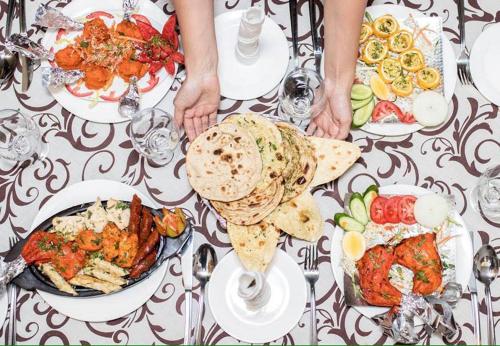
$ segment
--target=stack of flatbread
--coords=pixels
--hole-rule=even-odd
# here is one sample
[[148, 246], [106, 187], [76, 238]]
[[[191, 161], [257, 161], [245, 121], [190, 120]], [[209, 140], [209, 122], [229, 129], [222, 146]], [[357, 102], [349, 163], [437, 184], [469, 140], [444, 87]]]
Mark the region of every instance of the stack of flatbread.
[[212, 127], [196, 138], [190, 146], [186, 158], [187, 176], [194, 190], [202, 197], [210, 201], [211, 205], [227, 223], [227, 230], [232, 245], [246, 269], [252, 271], [265, 271], [273, 257], [281, 231], [298, 238], [313, 242], [319, 239], [323, 232], [323, 219], [320, 214], [319, 209], [310, 192], [310, 188], [332, 181], [344, 173], [360, 156], [360, 148], [349, 142], [306, 136], [295, 127], [286, 123], [274, 123], [259, 115], [251, 113], [242, 115], [231, 115], [221, 123]]

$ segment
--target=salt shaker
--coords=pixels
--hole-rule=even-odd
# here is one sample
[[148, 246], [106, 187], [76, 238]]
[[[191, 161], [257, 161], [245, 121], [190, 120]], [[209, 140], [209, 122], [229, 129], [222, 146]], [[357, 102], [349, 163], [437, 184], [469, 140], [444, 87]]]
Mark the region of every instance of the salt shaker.
[[238, 294], [245, 302], [249, 310], [255, 311], [260, 309], [265, 306], [268, 302], [271, 296], [271, 290], [269, 285], [266, 280], [264, 274], [259, 272], [244, 272], [239, 278]]
[[265, 18], [264, 11], [261, 6], [253, 6], [244, 11], [241, 18], [238, 35], [237, 43], [235, 51], [237, 57], [243, 64], [252, 64], [258, 59], [259, 51], [259, 39]]

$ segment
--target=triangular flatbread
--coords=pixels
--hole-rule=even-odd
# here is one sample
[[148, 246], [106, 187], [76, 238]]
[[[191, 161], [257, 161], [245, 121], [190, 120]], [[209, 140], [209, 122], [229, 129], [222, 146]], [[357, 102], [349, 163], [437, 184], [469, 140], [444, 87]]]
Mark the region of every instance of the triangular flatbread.
[[227, 222], [227, 231], [232, 245], [241, 262], [248, 271], [253, 271], [264, 272], [269, 264], [272, 260], [277, 246], [280, 233], [273, 225], [265, 221], [262, 221], [257, 224], [249, 226], [241, 226]]
[[347, 171], [361, 155], [360, 148], [356, 145], [345, 141], [309, 136], [308, 140], [312, 143], [317, 161], [317, 167], [312, 181], [309, 186], [313, 187], [327, 183], [336, 179]]
[[324, 224], [318, 207], [313, 197], [309, 191], [306, 191], [301, 194], [290, 201], [280, 204], [265, 220], [271, 223], [280, 230], [297, 238], [313, 242], [317, 241], [323, 233]]

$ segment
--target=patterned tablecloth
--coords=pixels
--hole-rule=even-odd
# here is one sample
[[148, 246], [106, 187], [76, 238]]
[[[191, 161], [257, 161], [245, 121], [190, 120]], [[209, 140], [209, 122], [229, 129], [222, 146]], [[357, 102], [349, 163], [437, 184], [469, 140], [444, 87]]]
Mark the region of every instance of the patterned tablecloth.
[[[499, 250], [499, 225], [484, 220], [471, 208], [469, 195], [481, 172], [490, 165], [500, 162], [500, 123], [497, 106], [490, 104], [475, 88], [457, 85], [451, 104], [452, 112], [450, 119], [438, 128], [396, 138], [385, 138], [355, 130], [349, 139], [362, 148], [362, 157], [349, 172], [335, 182], [316, 189], [314, 193], [327, 220], [324, 236], [319, 241], [321, 274], [317, 287], [319, 340], [322, 344], [391, 343], [376, 325], [353, 309], [347, 308], [340, 290], [334, 280], [330, 263], [330, 246], [330, 239], [334, 228], [332, 218], [341, 208], [344, 194], [374, 182], [383, 185], [398, 183], [419, 185], [436, 192], [452, 193], [456, 196], [458, 209], [474, 234], [476, 244], [489, 242]], [[207, 241], [215, 246], [220, 257], [231, 249], [227, 234], [217, 225], [213, 216], [190, 188], [185, 178], [184, 156], [188, 142], [183, 141], [172, 163], [164, 168], [153, 168], [132, 149], [128, 124], [106, 125], [84, 121], [61, 108], [41, 85], [40, 74], [36, 72], [30, 91], [21, 93], [19, 70], [12, 84], [4, 86], [0, 93], [1, 107], [19, 108], [36, 119], [50, 148], [48, 159], [25, 168], [0, 168], [0, 253], [8, 249], [8, 238], [13, 235], [24, 237], [37, 211], [51, 196], [69, 185], [83, 180], [108, 179], [124, 182], [151, 196], [157, 202], [167, 206], [181, 205], [190, 209], [196, 217], [196, 245]], [[141, 344], [182, 342], [184, 318], [180, 260], [175, 259], [170, 262], [169, 272], [161, 287], [147, 303], [134, 313], [106, 323], [86, 323], [68, 318], [50, 307], [34, 292], [20, 291], [17, 306], [18, 311], [17, 340], [20, 344], [68, 343], [72, 344], [117, 343]], [[467, 0], [465, 8], [468, 49], [487, 24], [500, 19], [500, 6], [496, 0]], [[397, 3], [443, 18], [445, 33], [458, 51], [457, 5], [451, 0], [404, 0]], [[239, 0], [216, 0], [216, 14], [259, 3], [264, 6], [266, 13], [282, 27], [290, 40], [288, 5], [286, 1], [276, 0], [247, 1]], [[275, 114], [277, 103], [277, 89], [265, 96], [248, 102], [223, 99], [220, 106], [220, 114], [251, 111]], [[473, 343], [470, 296], [466, 292], [455, 310], [459, 328], [458, 336], [446, 343]], [[303, 61], [312, 61], [306, 1], [300, 1], [300, 18], [299, 22], [300, 54]], [[236, 343], [214, 321], [208, 309], [203, 324], [204, 341], [208, 343]], [[290, 333], [275, 341], [280, 344], [307, 343], [309, 335], [309, 305], [300, 322]], [[304, 242], [282, 235], [279, 246], [302, 264]], [[500, 338], [500, 279], [492, 287], [496, 331]], [[481, 283], [478, 286], [484, 341], [486, 337], [486, 307]], [[173, 112], [172, 100], [179, 85], [177, 81], [160, 106]], [[0, 0], [1, 36], [8, 6], [6, 0]], [[27, 2], [29, 25], [39, 0], [31, 0]], [[44, 32], [38, 28], [29, 26], [29, 36], [40, 40]], [[162, 0], [156, 2], [160, 10], [171, 13], [173, 6]], [[424, 343], [444, 343], [440, 338], [434, 337]], [[1, 343], [5, 340], [5, 326], [0, 332]], [[318, 1], [321, 10], [318, 20], [323, 20], [322, 4]]]

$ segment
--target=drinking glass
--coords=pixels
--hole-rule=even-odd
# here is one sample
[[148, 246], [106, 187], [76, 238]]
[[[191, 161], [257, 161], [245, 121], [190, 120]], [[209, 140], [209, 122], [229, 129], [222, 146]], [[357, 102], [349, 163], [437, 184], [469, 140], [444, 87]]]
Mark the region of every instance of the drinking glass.
[[472, 190], [472, 200], [474, 209], [492, 221], [500, 221], [500, 164], [495, 166], [488, 168], [480, 177], [475, 188]]
[[324, 108], [326, 104], [326, 100], [324, 84], [322, 77], [313, 70], [306, 68], [295, 68], [285, 77], [280, 86], [279, 93], [279, 114], [282, 119], [290, 122], [304, 128], [309, 124], [310, 120], [319, 114]]
[[30, 159], [44, 159], [46, 146], [42, 142], [40, 130], [33, 119], [22, 114], [19, 110], [11, 109], [4, 109], [0, 111], [0, 158], [11, 161], [20, 162]]
[[162, 166], [167, 164], [172, 160], [176, 146], [178, 145], [180, 137], [179, 133], [174, 124], [172, 115], [162, 110], [155, 108], [149, 108], [141, 111], [133, 116], [131, 122], [131, 137], [134, 148], [142, 155], [155, 165]]

